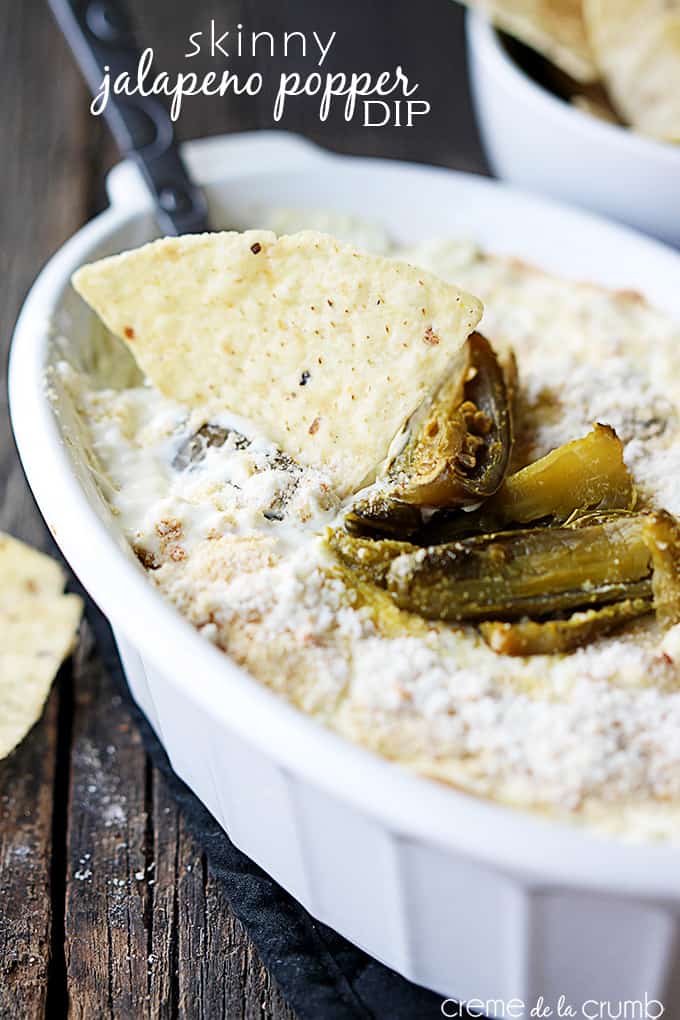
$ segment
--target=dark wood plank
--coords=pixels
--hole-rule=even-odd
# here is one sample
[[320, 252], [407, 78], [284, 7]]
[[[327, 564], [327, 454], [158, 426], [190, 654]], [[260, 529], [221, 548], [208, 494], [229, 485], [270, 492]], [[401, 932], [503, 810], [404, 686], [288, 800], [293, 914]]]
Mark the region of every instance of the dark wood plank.
[[[156, 772], [153, 782], [153, 826], [155, 878], [153, 913], [153, 966], [156, 970], [154, 983], [158, 994], [167, 987], [179, 1020], [294, 1020], [294, 1016], [261, 963], [255, 947], [231, 911], [219, 884], [211, 877], [206, 859], [187, 830], [162, 777]], [[169, 946], [167, 929], [175, 930]], [[160, 1007], [164, 1000], [159, 994], [158, 1015], [162, 1015]], [[174, 960], [166, 957], [170, 947], [174, 953]]]
[[2, 891], [2, 907], [0, 911], [0, 1017], [32, 1018], [43, 1015], [47, 993], [51, 930], [50, 887], [50, 869], [52, 814], [52, 794], [55, 772], [58, 696], [56, 690], [51, 696], [43, 718], [24, 744], [0, 766], [0, 887]]
[[114, 1017], [246, 1020], [295, 1020], [261, 963], [255, 949], [230, 910], [218, 884], [209, 875], [205, 858], [188, 832], [160, 774], [150, 770], [140, 738], [98, 658], [90, 636], [85, 631], [74, 667], [73, 736], [70, 779], [65, 936], [69, 1015], [74, 1020]]
[[[0, 136], [2, 143], [0, 173], [0, 277], [3, 285], [0, 306], [0, 371], [3, 375], [0, 413], [0, 527], [41, 546], [46, 540], [45, 530], [33, 506], [15, 455], [9, 427], [4, 379], [7, 348], [19, 305], [40, 265], [82, 221], [86, 189], [84, 91], [64, 46], [56, 36], [41, 4], [2, 0], [0, 7]], [[59, 815], [54, 809], [54, 791], [59, 782], [58, 727], [61, 687], [68, 698], [68, 669], [64, 669], [42, 719], [24, 742], [0, 767], [0, 991], [0, 1016], [28, 1020], [44, 1015], [59, 942], [60, 858], [52, 842]]]
[[138, 732], [122, 709], [120, 696], [113, 691], [85, 625], [74, 665], [73, 733], [70, 769], [66, 882], [65, 949], [70, 1018], [146, 1016], [149, 975], [146, 915], [151, 895], [146, 877], [145, 841], [147, 822], [145, 792], [146, 758]]
[[[0, 162], [0, 275], [3, 296], [0, 305], [0, 369], [4, 375], [7, 348], [20, 304], [41, 265], [84, 220], [88, 192], [86, 94], [70, 58], [42, 4], [0, 0], [0, 17], [3, 28], [0, 37], [0, 131], [3, 158]], [[0, 411], [0, 476], [4, 483], [0, 501], [0, 527], [36, 543], [44, 542], [44, 530], [35, 511], [16, 459], [6, 412], [7, 403], [3, 377]]]

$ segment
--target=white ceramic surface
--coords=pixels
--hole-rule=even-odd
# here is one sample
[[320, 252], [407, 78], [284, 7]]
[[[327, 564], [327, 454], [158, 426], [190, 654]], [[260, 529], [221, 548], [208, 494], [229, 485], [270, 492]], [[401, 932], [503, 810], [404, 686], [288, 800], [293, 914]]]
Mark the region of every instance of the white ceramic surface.
[[[640, 999], [646, 994], [680, 1006], [680, 988], [672, 986], [673, 967], [680, 976], [680, 854], [667, 847], [625, 846], [484, 802], [412, 775], [334, 736], [257, 684], [193, 630], [151, 587], [98, 493], [78, 448], [64, 443], [60, 432], [73, 412], [63, 401], [56, 418], [44, 392], [44, 370], [55, 354], [54, 333], [65, 332], [73, 358], [87, 348], [92, 317], [67, 282], [74, 268], [93, 258], [141, 243], [156, 233], [134, 170], [124, 165], [111, 178], [114, 205], [80, 231], [49, 262], [31, 290], [15, 330], [10, 367], [11, 414], [19, 449], [29, 480], [49, 527], [78, 576], [113, 623], [132, 693], [163, 742], [175, 768], [239, 845], [319, 918], [408, 977], [447, 996], [499, 1001], [486, 1010], [502, 1016], [506, 1002], [518, 996], [531, 1006], [540, 994], [550, 1001], [563, 994], [578, 1005], [588, 999]], [[186, 153], [197, 174], [212, 166], [209, 200], [215, 221], [225, 225], [255, 224], [258, 205], [349, 211], [384, 221], [398, 240], [445, 234], [474, 238], [492, 250], [511, 252], [576, 277], [641, 289], [656, 303], [680, 317], [680, 256], [632, 233], [486, 180], [412, 165], [332, 156], [284, 133], [263, 134], [190, 144]]]
[[567, 104], [533, 81], [506, 52], [495, 30], [480, 14], [467, 14], [467, 32], [470, 74], [478, 123], [489, 162], [495, 173], [505, 181], [603, 213], [680, 248], [680, 146], [658, 142], [622, 127], [601, 121]]

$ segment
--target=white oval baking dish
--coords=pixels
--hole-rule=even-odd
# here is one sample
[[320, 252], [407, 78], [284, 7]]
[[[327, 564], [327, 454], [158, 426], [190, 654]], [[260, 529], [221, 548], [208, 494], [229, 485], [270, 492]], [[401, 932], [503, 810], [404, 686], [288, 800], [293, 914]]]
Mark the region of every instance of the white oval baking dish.
[[[61, 430], [70, 410], [63, 406], [57, 419], [45, 393], [44, 373], [60, 332], [75, 352], [87, 345], [92, 318], [68, 285], [71, 272], [85, 261], [147, 241], [156, 232], [135, 170], [123, 164], [110, 179], [111, 208], [82, 229], [50, 260], [31, 290], [15, 329], [10, 366], [11, 416], [20, 453], [31, 486], [50, 529], [77, 575], [112, 622], [132, 693], [163, 742], [174, 767], [225, 828], [232, 839], [320, 919], [409, 978], [452, 998], [484, 1000], [488, 1014], [503, 1015], [511, 999], [521, 999], [529, 1009], [540, 995], [548, 1002], [564, 994], [570, 1002], [660, 999], [668, 1005], [680, 1002], [680, 989], [672, 983], [673, 967], [680, 976], [680, 853], [667, 846], [626, 845], [478, 800], [415, 776], [339, 739], [256, 683], [195, 632], [150, 586], [93, 484], [78, 445], [64, 443]], [[207, 184], [214, 221], [244, 227], [258, 205], [340, 210], [382, 220], [401, 241], [445, 234], [473, 238], [491, 250], [510, 252], [573, 276], [642, 290], [653, 302], [680, 317], [680, 257], [660, 245], [586, 215], [468, 175], [398, 163], [331, 156], [283, 133], [262, 133], [189, 144], [186, 151], [194, 173]]]

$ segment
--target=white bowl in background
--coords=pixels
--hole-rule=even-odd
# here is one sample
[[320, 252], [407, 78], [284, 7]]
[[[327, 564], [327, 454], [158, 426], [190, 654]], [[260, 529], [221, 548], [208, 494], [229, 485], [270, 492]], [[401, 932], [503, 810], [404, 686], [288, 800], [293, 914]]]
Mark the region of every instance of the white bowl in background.
[[[540, 995], [550, 1004], [563, 994], [570, 1002], [661, 999], [676, 1018], [680, 1007], [680, 871], [678, 850], [668, 846], [628, 845], [480, 800], [415, 775], [339, 738], [252, 679], [193, 629], [150, 584], [93, 481], [90, 465], [76, 442], [66, 440], [74, 412], [63, 392], [54, 411], [44, 384], [46, 366], [66, 350], [76, 363], [91, 341], [92, 314], [70, 287], [70, 275], [81, 264], [151, 239], [157, 230], [134, 168], [122, 164], [108, 182], [113, 206], [78, 232], [48, 263], [28, 295], [14, 334], [10, 368], [11, 416], [21, 458], [45, 520], [77, 575], [112, 623], [131, 690], [165, 747], [176, 772], [192, 788], [236, 843], [307, 907], [311, 913], [407, 977], [447, 996], [488, 1001], [487, 1013], [501, 1016], [512, 999], [521, 998], [529, 1009]], [[410, 164], [334, 156], [283, 133], [266, 132], [189, 144], [184, 150], [192, 171], [205, 184], [215, 225], [257, 225], [257, 208], [279, 206], [361, 215], [383, 222], [398, 242], [416, 241], [435, 234], [468, 237], [492, 251], [511, 253], [572, 277], [642, 290], [652, 301], [680, 319], [680, 255], [628, 230], [483, 178]]]
[[467, 38], [472, 92], [482, 141], [493, 172], [503, 180], [607, 215], [674, 245], [680, 247], [680, 146], [663, 143], [598, 119], [570, 105], [534, 81], [509, 55], [494, 28], [480, 13], [467, 14]]

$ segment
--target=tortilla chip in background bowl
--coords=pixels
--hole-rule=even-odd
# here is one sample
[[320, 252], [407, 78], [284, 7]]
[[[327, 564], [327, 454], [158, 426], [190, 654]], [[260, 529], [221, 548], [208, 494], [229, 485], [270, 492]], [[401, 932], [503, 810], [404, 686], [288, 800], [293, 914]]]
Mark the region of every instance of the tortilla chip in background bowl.
[[612, 103], [622, 118], [638, 131], [663, 141], [680, 142], [680, 0], [583, 0], [585, 23], [590, 43]]
[[76, 595], [63, 593], [65, 573], [56, 561], [8, 535], [0, 533], [0, 571], [3, 581], [0, 591], [0, 760], [10, 754], [40, 718], [53, 681], [61, 664], [73, 649], [83, 608], [82, 600]]
[[486, 15], [495, 26], [538, 52], [575, 80], [582, 83], [595, 82], [600, 76], [592, 52], [583, 17], [582, 0], [463, 0], [465, 5]]

